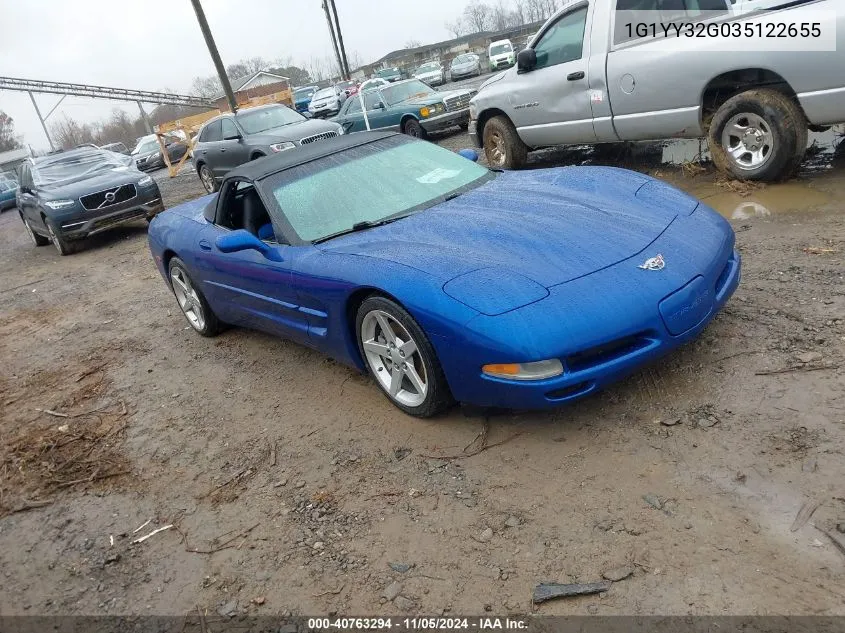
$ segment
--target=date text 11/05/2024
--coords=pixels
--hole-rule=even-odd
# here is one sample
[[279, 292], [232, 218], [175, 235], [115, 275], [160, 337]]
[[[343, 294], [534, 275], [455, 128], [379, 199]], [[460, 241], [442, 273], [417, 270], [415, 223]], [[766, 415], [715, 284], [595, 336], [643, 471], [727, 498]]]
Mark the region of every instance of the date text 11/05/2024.
[[504, 617], [347, 617], [337, 617], [333, 618], [308, 618], [307, 625], [309, 630], [318, 631], [352, 631], [375, 630], [416, 631], [483, 630], [527, 630], [528, 624], [526, 619]]

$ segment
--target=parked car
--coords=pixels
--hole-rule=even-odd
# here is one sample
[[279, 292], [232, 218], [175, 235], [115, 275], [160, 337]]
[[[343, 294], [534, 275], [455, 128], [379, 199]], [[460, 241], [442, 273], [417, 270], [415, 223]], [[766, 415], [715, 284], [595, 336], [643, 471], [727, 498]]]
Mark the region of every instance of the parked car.
[[236, 114], [225, 113], [206, 122], [199, 132], [193, 152], [194, 166], [207, 192], [217, 191], [221, 179], [231, 170], [242, 164], [261, 157], [283, 152], [342, 134], [344, 129], [335, 122], [310, 119], [281, 104], [272, 104], [239, 110]]
[[333, 119], [342, 126], [345, 132], [353, 132], [367, 130], [361, 103], [363, 99], [371, 129], [391, 129], [419, 138], [425, 138], [427, 134], [456, 126], [466, 127], [469, 120], [469, 101], [476, 92], [471, 90], [438, 91], [417, 79], [411, 79], [364, 91], [360, 96], [348, 100], [338, 116]]
[[358, 92], [363, 92], [372, 88], [390, 85], [390, 82], [384, 79], [380, 78], [372, 78], [367, 80], [360, 85]]
[[76, 251], [82, 239], [117, 225], [143, 218], [149, 221], [164, 209], [158, 186], [151, 177], [140, 172], [134, 165], [131, 158], [97, 148], [80, 148], [49, 156], [27, 159], [19, 168], [19, 181], [17, 207], [27, 233], [36, 246], [42, 246], [52, 242], [62, 256]]
[[3, 178], [5, 179], [0, 179], [0, 212], [11, 208], [15, 208], [16, 204], [16, 194], [18, 185], [17, 181]]
[[293, 93], [294, 106], [297, 112], [303, 113], [308, 111], [308, 107], [311, 101], [312, 97], [319, 89], [317, 86], [308, 86], [304, 87], [296, 88]]
[[124, 143], [120, 142], [111, 143], [100, 146], [100, 150], [101, 149], [118, 153], [129, 155], [130, 153], [128, 149]]
[[413, 77], [422, 81], [431, 86], [440, 85], [444, 84], [446, 80], [444, 67], [437, 61], [431, 61], [423, 64], [413, 72]]
[[314, 117], [328, 117], [336, 115], [348, 96], [336, 86], [331, 86], [320, 90], [313, 95], [308, 108], [309, 113]]
[[354, 80], [340, 81], [336, 86], [339, 90], [345, 93], [347, 97], [353, 96], [358, 93], [359, 86], [357, 81]]
[[[819, 127], [845, 122], [845, 76], [839, 71], [845, 64], [845, 44], [827, 52], [809, 50], [782, 52], [748, 50], [740, 54], [714, 52], [709, 38], [683, 37], [672, 43], [671, 55], [666, 54], [663, 37], [632, 38], [617, 15], [615, 30], [592, 25], [611, 25], [618, 0], [594, 0], [589, 5], [571, 4], [551, 17], [518, 56], [518, 66], [485, 81], [471, 105], [470, 136], [483, 148], [492, 167], [517, 168], [525, 164], [528, 150], [563, 144], [584, 144], [707, 136], [713, 161], [718, 169], [739, 180], [778, 180], [793, 174], [804, 157], [808, 140], [808, 126]], [[820, 0], [807, 4], [792, 4], [774, 14], [778, 23], [805, 24], [808, 33], [819, 12], [835, 17], [837, 38], [845, 32], [845, 15], [837, 0]], [[721, 17], [709, 18], [717, 26], [729, 20], [732, 29], [753, 27], [767, 16], [754, 13], [736, 17], [726, 1], [722, 0]], [[662, 6], [659, 0], [638, 0], [637, 10], [647, 5]], [[695, 20], [698, 12], [690, 10], [684, 19]]]
[[[491, 171], [448, 149], [393, 133], [375, 132], [341, 137], [243, 166], [227, 175], [219, 195], [186, 203], [157, 217], [149, 230], [152, 257], [192, 329], [205, 337], [217, 334], [224, 323], [259, 329], [310, 346], [371, 376], [390, 402], [409, 415], [434, 416], [456, 401], [475, 405], [522, 409], [555, 407], [598, 390], [698, 336], [733, 294], [740, 280], [740, 260], [730, 223], [697, 199], [647, 175], [614, 168], [572, 167], [506, 172]], [[379, 186], [361, 188], [362, 177]]]
[[482, 65], [480, 57], [473, 53], [466, 53], [457, 56], [452, 60], [450, 68], [450, 79], [454, 81], [472, 76], [480, 76], [482, 73]]
[[[140, 138], [136, 146], [131, 153], [137, 168], [143, 171], [159, 169], [164, 167], [165, 163], [157, 136], [153, 134]], [[183, 139], [168, 135], [164, 140], [166, 150], [171, 164], [179, 161], [188, 151], [188, 145]]]
[[491, 72], [504, 68], [510, 68], [514, 66], [516, 53], [512, 44], [509, 40], [499, 40], [491, 43], [488, 48], [489, 67]]
[[399, 81], [403, 78], [401, 70], [397, 67], [392, 67], [379, 70], [375, 74], [375, 78], [383, 79], [389, 82], [394, 82]]

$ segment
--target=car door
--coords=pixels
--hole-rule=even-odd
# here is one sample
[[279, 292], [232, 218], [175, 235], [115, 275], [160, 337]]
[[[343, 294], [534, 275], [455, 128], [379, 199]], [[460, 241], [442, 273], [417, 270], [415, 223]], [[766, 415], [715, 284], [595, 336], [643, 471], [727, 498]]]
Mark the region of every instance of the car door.
[[267, 216], [267, 222], [273, 225], [273, 238], [263, 240], [275, 253], [280, 261], [274, 261], [255, 250], [224, 253], [216, 246], [217, 238], [232, 231], [244, 228], [244, 213], [247, 196], [257, 196], [262, 208], [266, 213], [266, 208], [250, 181], [242, 180], [229, 180], [223, 184], [218, 200], [215, 222], [207, 222], [196, 236], [194, 265], [202, 282], [202, 289], [213, 309], [223, 321], [236, 325], [258, 329], [304, 343], [308, 343], [308, 325], [307, 314], [301, 311], [297, 294], [292, 285], [291, 271], [296, 249], [279, 242], [274, 235], [279, 234], [278, 223]]
[[219, 152], [219, 144], [222, 139], [222, 120], [218, 119], [210, 122], [202, 131], [197, 148], [195, 150], [195, 159], [207, 164], [215, 177], [221, 177], [226, 171], [220, 169], [221, 154]]
[[249, 160], [249, 149], [243, 139], [242, 133], [234, 121], [229, 117], [221, 119], [221, 139], [219, 143], [220, 168], [223, 173], [225, 173]]
[[364, 125], [363, 112], [361, 106], [361, 101], [358, 96], [347, 100], [337, 119], [338, 122], [344, 130], [344, 133], [348, 133], [360, 131], [366, 129]]
[[597, 140], [594, 130], [589, 85], [589, 34], [587, 30], [587, 18], [591, 5], [580, 4], [547, 26], [532, 47], [536, 55], [536, 65], [530, 70], [519, 72], [513, 82], [513, 89], [509, 96], [512, 118], [523, 140], [530, 146], [536, 147], [572, 143], [587, 143]]
[[31, 227], [39, 232], [47, 234], [46, 226], [41, 215], [37, 210], [37, 200], [34, 187], [34, 183], [29, 164], [24, 164], [20, 167], [19, 176], [19, 191], [17, 195], [17, 205], [19, 210]]

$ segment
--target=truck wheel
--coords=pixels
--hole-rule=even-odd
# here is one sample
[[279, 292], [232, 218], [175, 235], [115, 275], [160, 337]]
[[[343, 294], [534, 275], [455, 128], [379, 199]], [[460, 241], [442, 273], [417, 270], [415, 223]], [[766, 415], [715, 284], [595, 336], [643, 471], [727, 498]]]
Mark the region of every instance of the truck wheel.
[[713, 117], [709, 132], [709, 142], [714, 163], [719, 170], [734, 178], [745, 180], [773, 181], [790, 177], [797, 170], [805, 154], [808, 140], [808, 134], [806, 118], [798, 105], [785, 94], [769, 89], [755, 89], [738, 94], [724, 103]]
[[490, 119], [483, 128], [483, 145], [486, 157], [490, 166], [497, 169], [517, 169], [523, 167], [527, 161], [528, 148], [519, 137], [513, 124], [507, 117], [500, 115]]

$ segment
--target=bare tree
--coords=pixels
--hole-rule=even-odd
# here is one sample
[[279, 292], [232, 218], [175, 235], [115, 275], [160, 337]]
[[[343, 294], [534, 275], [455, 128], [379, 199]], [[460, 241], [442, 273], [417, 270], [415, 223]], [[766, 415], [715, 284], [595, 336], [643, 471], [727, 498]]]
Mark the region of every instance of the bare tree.
[[204, 97], [215, 97], [223, 93], [222, 86], [217, 75], [205, 77], [198, 77], [194, 78], [191, 87], [192, 94]]
[[472, 32], [480, 32], [490, 30], [492, 13], [489, 6], [477, 0], [474, 0], [464, 8], [464, 19], [471, 33]]
[[22, 147], [19, 136], [15, 134], [13, 119], [4, 112], [0, 110], [0, 151], [8, 151]]
[[51, 134], [55, 142], [65, 149], [71, 149], [83, 143], [95, 143], [94, 132], [91, 125], [87, 124], [82, 124], [65, 116], [51, 125]]
[[406, 49], [412, 49], [421, 46], [421, 42], [419, 40], [413, 39], [409, 39], [411, 40], [406, 41], [404, 45], [405, 50]]
[[444, 25], [447, 30], [453, 35], [455, 39], [459, 38], [464, 32], [465, 28], [464, 23], [460, 16], [451, 21], [447, 21]]
[[499, 31], [519, 26], [522, 24], [520, 14], [510, 9], [504, 0], [497, 0], [492, 7], [492, 14], [491, 19], [495, 30]]

